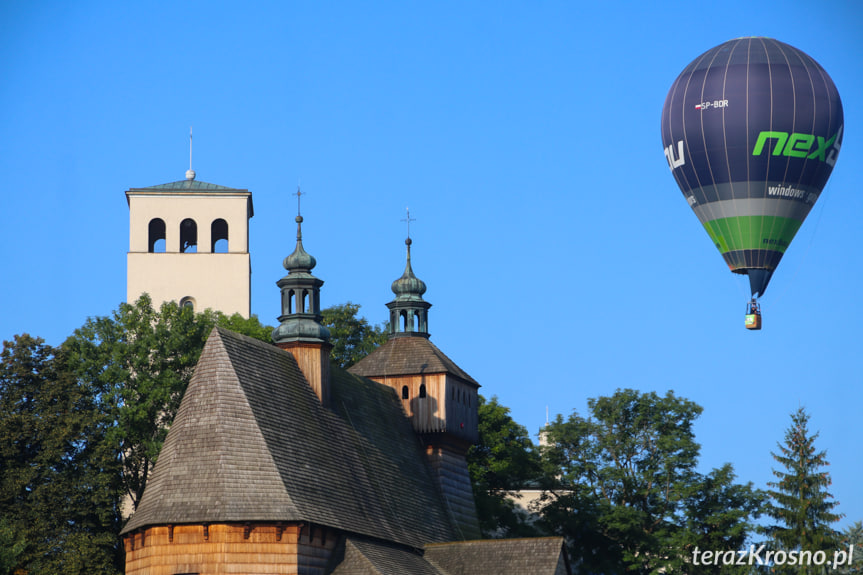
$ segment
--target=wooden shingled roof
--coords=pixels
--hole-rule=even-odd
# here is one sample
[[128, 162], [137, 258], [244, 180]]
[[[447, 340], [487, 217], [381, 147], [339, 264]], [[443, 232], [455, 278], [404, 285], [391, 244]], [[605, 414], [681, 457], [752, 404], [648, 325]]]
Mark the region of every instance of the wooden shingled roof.
[[564, 546], [563, 537], [544, 537], [540, 538], [481, 540], [433, 544], [426, 546], [424, 558], [446, 575], [500, 575], [504, 574], [565, 575], [571, 572]]
[[477, 387], [479, 384], [425, 337], [393, 337], [349, 369], [352, 374], [368, 377], [374, 377], [442, 373], [447, 373]]
[[570, 569], [561, 537], [532, 538], [467, 541], [427, 545], [423, 552], [384, 542], [349, 536], [340, 546], [331, 563], [336, 566], [329, 572], [333, 575], [562, 575], [570, 574]]
[[415, 547], [428, 543], [452, 540], [456, 536], [420, 447], [393, 389], [331, 367], [331, 410], [323, 407], [306, 381], [291, 354], [276, 347], [220, 328], [213, 328], [139, 505], [122, 532], [126, 533], [149, 525], [256, 521], [306, 521]]
[[383, 542], [354, 537], [348, 537], [340, 546], [333, 558], [331, 568], [327, 573], [333, 575], [442, 575], [438, 569], [427, 562], [419, 551]]

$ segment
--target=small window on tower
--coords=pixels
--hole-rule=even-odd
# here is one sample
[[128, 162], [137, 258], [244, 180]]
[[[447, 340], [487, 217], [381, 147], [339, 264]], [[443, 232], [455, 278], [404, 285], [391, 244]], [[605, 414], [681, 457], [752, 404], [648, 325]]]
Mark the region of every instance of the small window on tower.
[[419, 398], [423, 398], [427, 397], [427, 393], [425, 384], [421, 384], [419, 392]]
[[409, 390], [408, 386], [403, 386], [402, 391], [402, 399], [409, 399]]

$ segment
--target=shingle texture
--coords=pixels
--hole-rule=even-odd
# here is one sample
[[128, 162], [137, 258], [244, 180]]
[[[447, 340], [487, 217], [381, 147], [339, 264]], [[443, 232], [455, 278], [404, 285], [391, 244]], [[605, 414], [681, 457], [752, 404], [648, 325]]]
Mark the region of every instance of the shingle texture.
[[424, 337], [394, 337], [389, 340], [349, 369], [352, 374], [368, 377], [409, 375], [439, 373], [447, 373], [478, 387], [478, 383], [458, 366], [430, 341]]
[[350, 537], [345, 542], [339, 554], [334, 558], [338, 566], [328, 573], [332, 575], [443, 575], [440, 571], [426, 561], [418, 551], [378, 541], [371, 541], [360, 538]]
[[205, 347], [140, 504], [123, 531], [159, 524], [243, 521], [307, 521], [416, 547], [455, 538], [423, 453], [393, 389], [337, 369], [331, 368], [331, 410], [323, 407], [303, 377], [292, 355], [276, 347], [215, 327]]
[[447, 575], [562, 575], [569, 572], [563, 549], [563, 539], [558, 537], [545, 538], [486, 540], [469, 541], [428, 545], [425, 550], [424, 558]]
[[565, 575], [570, 572], [564, 552], [563, 539], [558, 537], [502, 540], [482, 540], [428, 545], [422, 555], [415, 550], [384, 542], [355, 537], [348, 537], [332, 560], [336, 567], [329, 571], [332, 575]]

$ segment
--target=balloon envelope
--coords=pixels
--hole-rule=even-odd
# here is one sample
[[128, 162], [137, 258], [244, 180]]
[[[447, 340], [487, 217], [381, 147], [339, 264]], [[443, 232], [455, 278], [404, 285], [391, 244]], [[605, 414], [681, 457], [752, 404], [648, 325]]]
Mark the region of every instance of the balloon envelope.
[[769, 38], [754, 37], [730, 40], [704, 53], [688, 65], [673, 83], [664, 103], [660, 128], [666, 159], [681, 191], [732, 271], [749, 275], [752, 295], [762, 295], [779, 261], [821, 192], [835, 164], [842, 143], [843, 113], [840, 97], [830, 77], [818, 63], [798, 49]]

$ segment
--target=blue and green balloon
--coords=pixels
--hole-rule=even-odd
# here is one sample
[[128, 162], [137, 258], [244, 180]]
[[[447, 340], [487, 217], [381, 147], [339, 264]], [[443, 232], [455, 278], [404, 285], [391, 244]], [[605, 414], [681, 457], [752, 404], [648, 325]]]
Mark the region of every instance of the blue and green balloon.
[[732, 272], [748, 275], [753, 297], [762, 295], [787, 248], [822, 191], [834, 167], [843, 139], [843, 110], [838, 91], [825, 70], [806, 53], [771, 38], [753, 37], [730, 40], [704, 53], [688, 65], [673, 83], [664, 103], [661, 122], [662, 140], [668, 165], [682, 192]]

